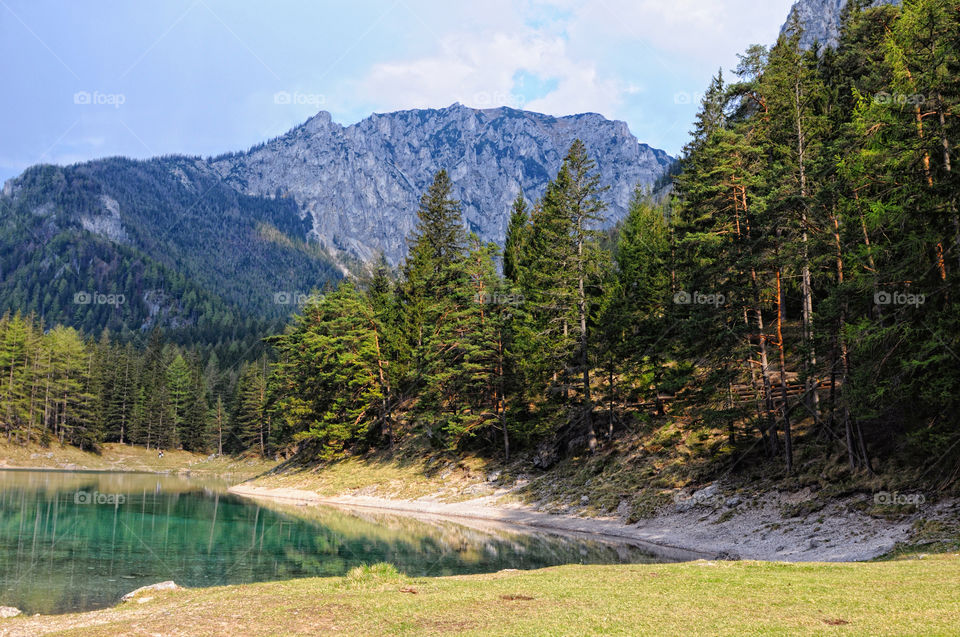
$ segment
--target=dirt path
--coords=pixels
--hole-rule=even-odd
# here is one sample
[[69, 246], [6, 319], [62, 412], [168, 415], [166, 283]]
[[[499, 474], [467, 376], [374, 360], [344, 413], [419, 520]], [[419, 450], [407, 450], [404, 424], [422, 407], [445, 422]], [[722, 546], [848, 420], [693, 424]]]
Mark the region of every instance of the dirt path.
[[702, 493], [652, 518], [630, 525], [617, 518], [595, 518], [548, 514], [520, 504], [503, 505], [494, 503], [496, 495], [452, 504], [428, 499], [396, 500], [364, 496], [324, 497], [307, 490], [287, 488], [268, 488], [242, 484], [229, 489], [237, 495], [303, 504], [384, 510], [404, 515], [482, 520], [537, 529], [604, 536], [647, 546], [652, 553], [669, 559], [730, 558], [783, 561], [854, 561], [870, 559], [890, 551], [897, 542], [907, 540], [916, 517], [937, 518], [960, 517], [960, 503], [954, 500], [942, 502], [908, 518], [892, 522], [850, 510], [846, 501], [834, 501], [802, 517], [784, 518], [783, 506], [803, 501], [804, 493], [787, 494], [771, 493], [755, 498], [726, 499], [715, 493]]

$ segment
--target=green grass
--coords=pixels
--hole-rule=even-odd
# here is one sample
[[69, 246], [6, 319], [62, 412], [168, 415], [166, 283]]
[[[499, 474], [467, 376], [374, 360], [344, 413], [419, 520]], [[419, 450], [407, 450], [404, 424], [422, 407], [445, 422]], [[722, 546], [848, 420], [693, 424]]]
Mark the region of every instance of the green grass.
[[463, 492], [468, 487], [478, 485], [485, 480], [487, 461], [469, 456], [456, 459], [411, 447], [391, 454], [387, 452], [320, 462], [306, 466], [288, 465], [266, 475], [259, 476], [253, 484], [260, 487], [305, 489], [326, 496], [353, 494], [399, 499], [415, 499], [429, 494], [448, 501], [477, 497], [478, 493]]
[[81, 450], [69, 445], [62, 446], [56, 442], [47, 447], [36, 444], [25, 446], [9, 443], [0, 438], [0, 468], [26, 468], [127, 471], [173, 472], [187, 471], [210, 474], [235, 476], [237, 481], [265, 472], [278, 463], [254, 457], [221, 457], [211, 458], [207, 455], [177, 450], [164, 450], [164, 458], [159, 458], [156, 450], [148, 450], [142, 447], [109, 443], [103, 445], [101, 453], [97, 454]]
[[868, 563], [838, 563], [695, 562], [679, 564], [608, 566], [565, 566], [533, 571], [506, 571], [494, 574], [437, 578], [405, 578], [388, 565], [363, 566], [344, 578], [319, 578], [159, 593], [148, 601], [85, 614], [0, 620], [13, 636], [46, 634], [112, 636], [117, 634], [264, 635], [323, 634], [455, 635], [957, 635], [957, 610], [960, 603], [960, 556], [942, 555], [928, 558]]
[[372, 585], [380, 585], [398, 583], [403, 581], [403, 577], [393, 564], [385, 563], [378, 563], [371, 565], [363, 565], [355, 567], [349, 571], [343, 579], [342, 585], [346, 587], [368, 587]]

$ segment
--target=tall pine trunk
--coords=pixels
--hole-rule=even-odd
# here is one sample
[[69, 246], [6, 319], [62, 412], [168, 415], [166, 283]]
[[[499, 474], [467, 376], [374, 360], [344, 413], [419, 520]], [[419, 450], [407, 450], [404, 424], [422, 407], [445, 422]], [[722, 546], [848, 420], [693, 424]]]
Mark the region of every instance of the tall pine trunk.
[[[763, 401], [767, 420], [771, 422], [768, 426], [772, 426], [773, 414], [773, 391], [771, 382], [765, 328], [763, 317], [759, 282], [756, 267], [751, 264], [750, 275], [755, 321], [758, 337], [758, 351], [763, 391]], [[747, 205], [746, 188], [741, 188], [740, 194], [744, 215], [744, 221], [745, 235], [749, 244], [752, 237]], [[776, 451], [776, 442], [771, 450]], [[766, 439], [766, 432], [762, 436]], [[766, 431], [766, 426], [761, 430]]]
[[[778, 307], [777, 335], [779, 348], [780, 370], [780, 377], [784, 430], [784, 445], [786, 468], [788, 474], [792, 473], [793, 464], [792, 447], [792, 437], [786, 376], [786, 367], [785, 348], [782, 330], [782, 309]], [[776, 273], [778, 306], [782, 302], [781, 287], [781, 269], [778, 265]]]
[[583, 411], [589, 448], [592, 453], [597, 449], [597, 439], [592, 417], [592, 404], [589, 363], [586, 298], [585, 283], [585, 267], [583, 249], [582, 218], [578, 216], [577, 223], [578, 289], [578, 304], [579, 324], [581, 337], [580, 350], [580, 363], [582, 370], [583, 394]]
[[794, 88], [794, 100], [796, 123], [798, 163], [801, 206], [801, 285], [802, 307], [802, 332], [805, 350], [804, 357], [805, 393], [809, 398], [815, 422], [819, 422], [819, 397], [814, 376], [816, 369], [816, 356], [814, 343], [813, 326], [812, 286], [809, 259], [807, 202], [808, 194], [806, 171], [806, 133], [803, 125], [802, 106], [802, 91], [798, 72]]

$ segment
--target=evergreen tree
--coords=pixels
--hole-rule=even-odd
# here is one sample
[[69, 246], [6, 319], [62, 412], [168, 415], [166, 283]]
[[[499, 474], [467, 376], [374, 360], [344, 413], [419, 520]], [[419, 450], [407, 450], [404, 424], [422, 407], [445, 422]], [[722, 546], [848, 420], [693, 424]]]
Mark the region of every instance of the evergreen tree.
[[468, 311], [470, 300], [464, 266], [465, 250], [465, 235], [459, 202], [450, 197], [452, 186], [446, 171], [442, 170], [437, 173], [431, 186], [422, 197], [415, 234], [409, 239], [410, 253], [403, 266], [404, 278], [401, 300], [405, 318], [404, 329], [408, 335], [413, 388], [426, 392], [418, 401], [417, 409], [418, 417], [433, 440], [440, 441], [449, 421], [456, 419], [454, 386], [443, 382], [451, 371], [463, 362], [461, 337], [463, 328], [464, 312]]
[[444, 306], [449, 300], [448, 295], [462, 274], [457, 268], [463, 258], [465, 236], [459, 202], [451, 198], [452, 185], [445, 169], [436, 173], [433, 183], [421, 199], [418, 215], [418, 223], [413, 236], [408, 239], [409, 254], [403, 266], [404, 278], [402, 297], [404, 312], [404, 329], [409, 340], [408, 346], [413, 363], [414, 382], [418, 382], [425, 372], [425, 360], [430, 349], [431, 331], [441, 327], [437, 322], [445, 313]]
[[317, 303], [307, 307], [304, 314], [286, 334], [273, 340], [280, 356], [271, 383], [271, 393], [279, 396], [274, 409], [285, 420], [287, 427], [298, 434], [297, 439], [318, 443], [321, 455], [331, 457], [342, 454], [349, 443], [365, 442], [371, 432], [382, 433], [389, 429], [385, 421], [389, 416], [389, 374], [381, 346], [381, 330], [368, 300], [351, 283], [344, 283]]
[[600, 186], [600, 178], [581, 141], [577, 139], [572, 145], [555, 180], [548, 185], [540, 206], [533, 216], [522, 267], [522, 288], [530, 303], [529, 319], [524, 327], [527, 348], [524, 354], [530, 364], [527, 372], [538, 386], [553, 386], [547, 393], [557, 395], [566, 402], [573, 384], [579, 382], [580, 408], [575, 420], [579, 421], [590, 449], [595, 450], [597, 443], [593, 420], [590, 375], [592, 350], [589, 330], [593, 299], [607, 255], [599, 249], [601, 234], [596, 227], [602, 222], [606, 205], [600, 197], [605, 188]]
[[189, 437], [186, 424], [188, 411], [192, 405], [191, 394], [192, 387], [191, 370], [180, 352], [177, 352], [171, 362], [166, 367], [166, 391], [169, 398], [169, 402], [171, 419], [169, 425], [176, 430], [178, 443], [183, 445], [185, 437]]
[[269, 438], [267, 428], [266, 401], [266, 360], [242, 364], [234, 401], [234, 410], [231, 420], [231, 437], [230, 446], [235, 452], [254, 448], [262, 457], [267, 454]]
[[[621, 370], [633, 376], [650, 374], [658, 413], [664, 413], [660, 400], [660, 385], [666, 356], [669, 332], [667, 305], [670, 294], [669, 259], [669, 234], [663, 210], [650, 204], [644, 192], [638, 187], [635, 191], [629, 207], [628, 214], [619, 233], [615, 251], [616, 279], [611, 286], [615, 293], [603, 317], [608, 332], [614, 340], [609, 347], [609, 354], [622, 365]], [[614, 367], [612, 362], [608, 364], [611, 374]]]
[[526, 239], [526, 232], [529, 227], [529, 211], [521, 190], [517, 195], [512, 207], [511, 215], [507, 227], [504, 245], [503, 260], [503, 274], [505, 278], [514, 283], [518, 283], [521, 277], [520, 266], [520, 259], [524, 251], [524, 243]]

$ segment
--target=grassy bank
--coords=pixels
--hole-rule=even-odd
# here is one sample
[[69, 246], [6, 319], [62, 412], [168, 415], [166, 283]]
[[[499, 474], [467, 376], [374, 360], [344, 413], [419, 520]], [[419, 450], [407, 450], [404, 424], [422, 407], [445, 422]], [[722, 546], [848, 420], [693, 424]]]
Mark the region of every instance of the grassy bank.
[[940, 635], [957, 634], [956, 612], [960, 601], [960, 556], [945, 556], [860, 564], [795, 564], [748, 562], [697, 562], [678, 564], [615, 566], [565, 566], [536, 571], [410, 580], [387, 569], [365, 569], [344, 578], [311, 579], [147, 594], [148, 599], [93, 613], [0, 620], [0, 632], [13, 636], [48, 634], [109, 636], [118, 635], [215, 635], [233, 633], [242, 626], [244, 635], [340, 634], [481, 635], [665, 634], [754, 635]]
[[100, 454], [84, 451], [72, 446], [54, 443], [47, 447], [36, 444], [25, 446], [8, 443], [0, 439], [0, 468], [40, 468], [44, 469], [172, 472], [186, 471], [199, 472], [221, 475], [231, 474], [240, 479], [259, 474], [274, 467], [277, 463], [255, 458], [216, 457], [179, 450], [164, 450], [164, 458], [159, 458], [156, 450], [148, 450], [142, 447], [110, 443], [104, 444]]
[[341, 495], [365, 495], [397, 499], [413, 499], [429, 495], [445, 501], [455, 501], [492, 493], [493, 489], [486, 482], [488, 471], [497, 468], [498, 464], [476, 457], [467, 456], [456, 458], [411, 445], [390, 453], [385, 452], [303, 465], [292, 462], [279, 467], [274, 471], [257, 477], [253, 484], [260, 487], [302, 489], [327, 497]]

